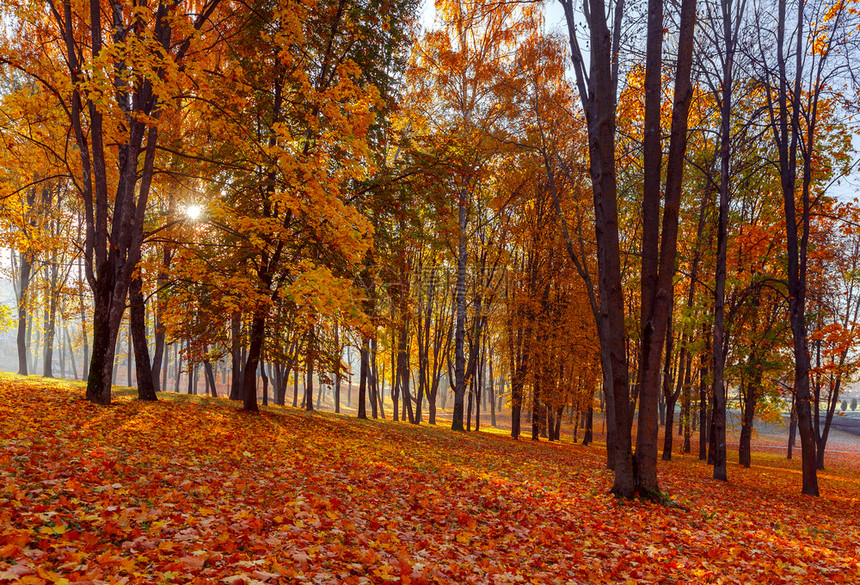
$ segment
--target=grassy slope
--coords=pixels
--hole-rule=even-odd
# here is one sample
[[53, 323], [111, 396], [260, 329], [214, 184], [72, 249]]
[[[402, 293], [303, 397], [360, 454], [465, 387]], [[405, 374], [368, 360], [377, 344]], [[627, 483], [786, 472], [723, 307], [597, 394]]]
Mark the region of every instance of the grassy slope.
[[591, 447], [513, 441], [497, 434], [454, 434], [447, 430], [276, 408], [257, 416], [241, 414], [227, 401], [166, 394], [157, 404], [145, 404], [123, 395], [108, 409], [85, 403], [80, 385], [10, 375], [0, 378], [0, 583], [144, 582], [149, 583], [523, 583], [799, 583], [860, 582], [859, 478], [857, 470], [841, 469], [821, 475], [822, 499], [800, 496], [797, 464], [763, 454], [754, 458], [763, 464], [748, 470], [730, 467], [730, 485], [712, 482], [709, 467], [685, 458], [660, 466], [661, 485], [682, 508], [616, 500], [607, 494], [612, 476], [601, 467], [602, 451]]

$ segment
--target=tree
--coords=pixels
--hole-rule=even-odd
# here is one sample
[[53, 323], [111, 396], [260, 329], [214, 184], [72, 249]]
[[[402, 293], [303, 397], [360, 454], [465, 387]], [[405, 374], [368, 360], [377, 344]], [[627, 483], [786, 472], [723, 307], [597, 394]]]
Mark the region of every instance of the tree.
[[[854, 43], [852, 32], [856, 27], [856, 16], [848, 5], [841, 2], [831, 5], [825, 2], [791, 2], [778, 0], [775, 13], [766, 13], [764, 5], [755, 13], [756, 39], [759, 49], [756, 74], [765, 94], [769, 129], [776, 150], [784, 208], [786, 237], [788, 302], [795, 363], [794, 388], [797, 417], [801, 440], [803, 478], [802, 494], [819, 495], [816, 469], [817, 461], [810, 388], [810, 356], [807, 328], [808, 255], [812, 215], [821, 198], [812, 194], [814, 162], [816, 156], [820, 103], [847, 73]], [[796, 11], [791, 17], [789, 9]]]
[[454, 174], [447, 184], [456, 202], [457, 216], [457, 276], [455, 289], [454, 368], [454, 409], [452, 424], [453, 430], [464, 430], [465, 399], [467, 379], [466, 334], [466, 290], [470, 209], [493, 168], [490, 164], [497, 152], [504, 148], [504, 144], [493, 136], [505, 134], [501, 127], [505, 105], [496, 85], [506, 66], [507, 53], [530, 21], [528, 8], [514, 5], [495, 5], [473, 0], [458, 0], [442, 3], [437, 7], [446, 27], [428, 33], [419, 45], [409, 78], [417, 87], [416, 93], [425, 104], [421, 126], [435, 126], [436, 149]]
[[[140, 258], [143, 230], [164, 111], [177, 107], [174, 97], [182, 93], [181, 86], [198, 68], [185, 66], [186, 61], [204, 60], [199, 53], [210, 20], [221, 0], [211, 0], [200, 6], [173, 5], [159, 1], [156, 6], [135, 10], [131, 3], [104, 6], [97, 0], [78, 3], [49, 3], [45, 11], [41, 2], [27, 2], [8, 7], [14, 24], [6, 30], [4, 62], [20, 72], [39, 89], [17, 94], [23, 109], [29, 105], [28, 115], [37, 117], [46, 100], [58, 106], [65, 112], [79, 160], [65, 160], [66, 148], [60, 144], [45, 144], [44, 154], [51, 163], [70, 170], [85, 211], [85, 272], [94, 297], [92, 356], [86, 394], [88, 400], [101, 404], [110, 404], [112, 372], [117, 339], [132, 276]], [[40, 39], [31, 47], [24, 39]]]

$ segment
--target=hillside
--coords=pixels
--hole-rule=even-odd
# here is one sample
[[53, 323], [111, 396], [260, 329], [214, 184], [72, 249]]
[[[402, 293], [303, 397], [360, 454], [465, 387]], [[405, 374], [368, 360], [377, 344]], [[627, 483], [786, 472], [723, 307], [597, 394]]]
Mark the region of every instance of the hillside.
[[165, 393], [154, 405], [123, 396], [108, 408], [84, 402], [80, 385], [7, 375], [0, 378], [0, 583], [562, 583], [855, 583], [860, 581], [860, 471], [847, 466], [821, 473], [822, 498], [800, 496], [797, 463], [760, 453], [749, 471], [730, 464], [728, 486], [710, 481], [710, 468], [686, 457], [660, 466], [661, 485], [677, 506], [620, 501], [608, 495], [612, 475], [603, 468], [601, 447], [514, 441], [498, 433], [456, 434], [447, 430], [274, 408], [249, 416], [228, 401]]

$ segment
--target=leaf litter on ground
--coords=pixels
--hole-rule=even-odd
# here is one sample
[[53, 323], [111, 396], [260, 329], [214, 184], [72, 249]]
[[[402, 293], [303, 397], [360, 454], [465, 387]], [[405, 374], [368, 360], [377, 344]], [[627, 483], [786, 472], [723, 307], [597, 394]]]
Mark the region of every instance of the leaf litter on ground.
[[758, 453], [753, 468], [730, 467], [730, 484], [712, 481], [710, 468], [685, 455], [660, 466], [661, 489], [679, 506], [618, 500], [608, 494], [612, 479], [601, 447], [513, 440], [495, 433], [454, 433], [446, 429], [273, 407], [249, 416], [228, 400], [166, 394], [155, 404], [121, 396], [108, 408], [85, 402], [80, 384], [3, 374], [0, 378], [0, 584], [175, 583], [332, 583], [484, 583], [587, 584], [614, 583], [860, 583], [860, 472], [847, 466], [821, 473], [822, 498], [800, 496], [797, 463]]

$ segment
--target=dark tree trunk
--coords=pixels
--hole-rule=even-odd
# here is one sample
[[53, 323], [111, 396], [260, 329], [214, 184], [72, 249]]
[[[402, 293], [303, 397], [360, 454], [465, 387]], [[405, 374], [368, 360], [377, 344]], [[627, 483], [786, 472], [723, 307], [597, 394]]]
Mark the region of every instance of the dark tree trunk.
[[541, 365], [537, 365], [539, 374], [533, 384], [532, 397], [532, 441], [539, 441], [545, 416], [540, 375]]
[[153, 371], [150, 361], [148, 349], [148, 342], [146, 330], [145, 304], [142, 292], [142, 284], [141, 277], [133, 279], [129, 290], [130, 304], [130, 326], [133, 342], [138, 391], [138, 396], [140, 400], [152, 401], [157, 400]]
[[467, 246], [466, 191], [464, 187], [459, 194], [458, 215], [459, 234], [458, 239], [458, 255], [455, 310], [456, 315], [455, 342], [455, 363], [454, 408], [452, 416], [452, 430], [459, 431], [464, 431], [464, 406], [466, 377], [465, 334], [466, 308], [466, 278]]
[[343, 352], [343, 349], [340, 343], [339, 330], [338, 324], [336, 325], [334, 331], [335, 345], [337, 349], [337, 359], [335, 365], [334, 405], [335, 414], [340, 412], [342, 373], [341, 361]]
[[757, 376], [759, 380], [751, 382], [746, 388], [742, 388], [744, 401], [743, 400], [742, 424], [739, 442], [739, 464], [748, 469], [751, 465], [751, 442], [755, 409], [757, 400], [758, 386], [760, 383], [760, 372]]
[[385, 418], [383, 394], [384, 390], [384, 369], [382, 379], [378, 374], [378, 339], [374, 336], [370, 341], [370, 349], [369, 374], [371, 378], [372, 398], [372, 414], [373, 418], [381, 417]]
[[[398, 350], [392, 346], [391, 357], [391, 364], [392, 378], [391, 395], [393, 406], [393, 420], [396, 422], [400, 420], [400, 390], [402, 382], [401, 379], [401, 373], [398, 361]], [[392, 329], [392, 340], [395, 333], [395, 329]]]
[[489, 353], [489, 375], [488, 396], [491, 415], [491, 426], [495, 428], [497, 424], [496, 419], [496, 408], [495, 385], [493, 362], [493, 355], [491, 350]]
[[610, 33], [604, 4], [598, 0], [588, 0], [589, 21], [589, 72], [579, 46], [573, 0], [561, 0], [568, 28], [574, 71], [588, 129], [589, 163], [595, 214], [595, 237], [597, 248], [599, 307], [597, 327], [600, 342], [601, 362], [607, 406], [607, 461], [616, 474], [612, 493], [629, 498], [634, 496], [634, 482], [631, 437], [632, 414], [630, 402], [623, 295], [618, 227], [618, 209], [615, 158], [616, 104], [619, 64], [619, 51], [623, 18], [623, 3], [617, 4], [614, 11], [614, 22]]
[[189, 361], [188, 371], [188, 377], [187, 394], [191, 395], [196, 393], [196, 370], [197, 366], [196, 362]]
[[727, 345], [725, 338], [725, 299], [728, 223], [728, 211], [731, 176], [730, 172], [731, 152], [731, 126], [734, 55], [737, 33], [732, 30], [731, 0], [722, 0], [722, 42], [725, 52], [722, 56], [722, 86], [720, 90], [721, 140], [721, 170], [720, 174], [717, 260], [714, 296], [713, 361], [713, 373], [714, 419], [713, 430], [715, 434], [713, 441], [715, 448], [713, 477], [718, 480], [727, 481], [726, 455], [726, 390], [724, 380], [725, 353]]
[[466, 418], [465, 416], [466, 424], [466, 432], [471, 431], [472, 417], [473, 406], [474, 386], [474, 381], [469, 381], [469, 387], [467, 393]]
[[242, 372], [242, 358], [241, 351], [242, 347], [241, 340], [241, 317], [240, 313], [236, 312], [231, 317], [231, 384], [229, 398], [231, 400], [241, 400], [243, 395], [242, 390], [243, 379]]
[[[825, 415], [824, 427], [817, 439], [817, 457], [816, 466], [818, 470], [824, 470], [824, 462], [825, 450], [834, 414], [839, 400], [842, 378], [842, 373], [837, 373], [835, 383], [831, 381], [831, 385]], [[841, 360], [840, 366], [844, 366], [844, 363], [847, 353], [843, 353]]]
[[313, 400], [313, 381], [314, 363], [315, 341], [315, 332], [312, 325], [309, 332], [307, 351], [306, 354], [306, 377], [305, 390], [304, 407], [306, 411], [314, 411]]
[[401, 315], [402, 321], [398, 336], [399, 338], [397, 354], [397, 362], [398, 376], [402, 398], [402, 413], [401, 420], [415, 423], [410, 390], [410, 377], [408, 335], [408, 321], [406, 315]]
[[265, 332], [266, 316], [263, 309], [258, 309], [253, 318], [250, 330], [247, 358], [243, 368], [242, 388], [243, 410], [249, 412], [258, 412], [257, 393], [257, 367], [262, 355], [262, 351], [265, 338]]
[[[665, 407], [664, 430], [664, 442], [662, 460], [667, 461], [671, 460], [673, 441], [673, 432], [675, 403], [680, 392], [682, 373], [678, 371], [678, 390], [673, 390], [674, 383], [671, 366], [674, 346], [672, 306], [670, 312], [667, 334], [667, 343], [665, 353], [663, 376], [663, 392]], [[679, 357], [679, 371], [684, 359], [684, 347], [682, 347]]]
[[176, 345], [175, 364], [174, 368], [175, 372], [175, 385], [174, 390], [177, 394], [179, 392], [180, 384], [180, 380], [182, 368], [181, 351], [181, 346], [182, 344], [181, 341]]
[[134, 366], [133, 353], [134, 349], [133, 345], [132, 332], [131, 319], [129, 319], [129, 324], [127, 329], [126, 346], [126, 374], [127, 372], [126, 381], [128, 387], [132, 387], [134, 383], [133, 380], [132, 373]]
[[593, 440], [593, 414], [594, 416], [593, 395], [589, 400], [585, 418], [585, 430], [582, 443], [583, 446], [587, 446], [591, 444]]
[[789, 431], [787, 453], [787, 459], [793, 459], [793, 449], [796, 443], [797, 421], [796, 405], [795, 404], [796, 399], [793, 398], [791, 412], [790, 411]]
[[268, 394], [269, 378], [267, 374], [265, 364], [262, 358], [259, 363], [260, 373], [262, 379], [263, 387], [263, 398], [262, 402], [264, 406], [268, 406]]
[[119, 326], [122, 316], [122, 312], [112, 301], [113, 282], [106, 276], [99, 280], [94, 295], [93, 330], [93, 344], [92, 357], [90, 363], [86, 396], [88, 400], [97, 404], [106, 405], [110, 404], [113, 369]]
[[659, 488], [657, 478], [658, 423], [657, 406], [660, 389], [660, 364], [671, 306], [677, 246], [678, 225], [687, 139], [688, 114], [693, 94], [691, 76], [696, 14], [696, 0], [682, 0], [671, 126], [662, 221], [659, 217], [661, 195], [660, 190], [661, 152], [660, 141], [660, 121], [662, 66], [663, 0], [649, 0], [648, 35], [646, 58], [645, 135], [645, 173], [643, 199], [643, 226], [641, 292], [641, 320], [640, 393], [635, 462], [635, 482], [638, 489], [646, 494], [655, 494]]
[[293, 379], [293, 402], [292, 407], [297, 408], [298, 406], [298, 382], [300, 373], [299, 360], [297, 354], [295, 361]]
[[[785, 46], [786, 29], [790, 26], [787, 13], [787, 1], [780, 0], [778, 4], [776, 45], [779, 86], [777, 92], [778, 107], [770, 102], [773, 135], [778, 156], [785, 217], [789, 319], [793, 336], [795, 409], [801, 441], [802, 466], [802, 494], [819, 496], [816, 465], [817, 460], [810, 400], [810, 361], [806, 325], [807, 253], [811, 216], [809, 187], [811, 179], [811, 163], [818, 90], [811, 92], [812, 111], [805, 114], [803, 122], [808, 134], [808, 143], [802, 152], [804, 167], [803, 188], [801, 192], [802, 206], [799, 221], [796, 207], [797, 189], [797, 150], [802, 129], [800, 116], [802, 95], [801, 80], [805, 55], [804, 40], [808, 35], [804, 27], [806, 23], [804, 2], [797, 3], [797, 16], [793, 32], [796, 36], [795, 44], [786, 51]], [[793, 87], [789, 89], [787, 62], [791, 55], [795, 58]]]
[[210, 361], [207, 358], [204, 362], [204, 374], [206, 377], [208, 385], [210, 389], [210, 395], [213, 397], [218, 397], [215, 375]]
[[358, 397], [358, 404], [357, 415], [359, 419], [367, 419], [366, 408], [367, 386], [369, 370], [369, 352], [368, 341], [362, 338], [362, 346], [360, 350], [360, 379]]

